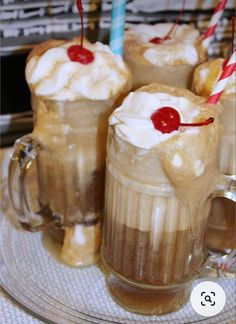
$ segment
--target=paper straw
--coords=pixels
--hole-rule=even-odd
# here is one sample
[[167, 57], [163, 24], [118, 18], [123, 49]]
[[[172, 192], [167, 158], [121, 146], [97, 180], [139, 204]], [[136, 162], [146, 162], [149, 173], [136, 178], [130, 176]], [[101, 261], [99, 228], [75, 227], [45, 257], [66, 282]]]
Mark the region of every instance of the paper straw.
[[202, 38], [202, 44], [205, 49], [207, 49], [208, 48], [210, 43], [213, 38], [217, 25], [222, 15], [227, 2], [227, 0], [220, 0], [217, 5], [215, 9], [211, 19], [208, 27]]
[[229, 80], [229, 79], [236, 69], [236, 49], [235, 49], [232, 54], [228, 62], [224, 68], [222, 73], [217, 82], [210, 96], [207, 101], [208, 104], [216, 104], [219, 100]]
[[110, 47], [113, 52], [113, 53], [118, 54], [122, 56], [123, 54], [123, 44], [124, 32], [125, 20], [126, 4], [126, 0], [113, 0], [112, 3], [112, 16], [110, 38]]

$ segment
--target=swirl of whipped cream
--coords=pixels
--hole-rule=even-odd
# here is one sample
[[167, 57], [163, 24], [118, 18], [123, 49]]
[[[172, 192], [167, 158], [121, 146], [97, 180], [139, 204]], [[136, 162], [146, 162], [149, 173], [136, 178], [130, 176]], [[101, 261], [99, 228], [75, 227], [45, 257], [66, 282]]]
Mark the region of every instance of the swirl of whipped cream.
[[143, 53], [144, 58], [153, 65], [158, 66], [177, 64], [182, 64], [186, 63], [192, 65], [196, 65], [199, 61], [199, 54], [197, 49], [196, 44], [199, 38], [199, 31], [191, 26], [185, 24], [181, 25], [176, 25], [170, 36], [171, 38], [158, 45], [150, 42], [150, 39], [157, 37], [164, 38], [168, 33], [174, 24], [171, 23], [161, 23], [154, 25], [147, 25], [141, 24], [137, 26], [131, 26], [128, 31], [125, 32], [125, 42], [133, 41], [142, 45], [146, 47]]
[[158, 109], [165, 106], [169, 106], [174, 108], [180, 113], [181, 122], [185, 123], [189, 123], [193, 122], [194, 118], [200, 114], [200, 110], [198, 106], [184, 97], [176, 97], [166, 93], [131, 92], [123, 102], [121, 106], [114, 111], [110, 117], [109, 122], [110, 125], [114, 125], [116, 134], [124, 140], [138, 147], [145, 149], [149, 149], [170, 138], [178, 134], [185, 133], [191, 133], [195, 134], [199, 132], [199, 127], [192, 127], [180, 128], [179, 130], [164, 134], [156, 129], [155, 128], [151, 120], [151, 115]]
[[33, 56], [29, 61], [26, 67], [26, 79], [34, 93], [38, 96], [46, 97], [48, 99], [63, 101], [74, 101], [78, 99], [105, 100], [115, 96], [120, 92], [127, 82], [129, 78], [129, 72], [123, 61], [119, 56], [112, 53], [108, 46], [98, 42], [94, 44], [86, 42], [86, 48], [93, 52], [95, 58], [92, 63], [84, 65], [78, 62], [72, 62], [67, 54], [67, 49], [71, 46], [77, 44], [74, 42], [68, 42], [58, 47], [51, 48], [40, 56]]

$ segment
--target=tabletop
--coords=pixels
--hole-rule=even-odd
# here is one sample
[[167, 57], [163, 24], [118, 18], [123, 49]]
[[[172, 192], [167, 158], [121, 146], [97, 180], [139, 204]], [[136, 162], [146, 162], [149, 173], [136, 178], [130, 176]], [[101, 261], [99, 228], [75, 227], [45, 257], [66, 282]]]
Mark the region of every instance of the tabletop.
[[32, 316], [20, 306], [15, 302], [13, 301], [9, 295], [2, 290], [0, 292], [0, 311], [1, 315], [0, 318], [0, 322], [4, 323], [5, 324], [39, 324], [44, 323]]

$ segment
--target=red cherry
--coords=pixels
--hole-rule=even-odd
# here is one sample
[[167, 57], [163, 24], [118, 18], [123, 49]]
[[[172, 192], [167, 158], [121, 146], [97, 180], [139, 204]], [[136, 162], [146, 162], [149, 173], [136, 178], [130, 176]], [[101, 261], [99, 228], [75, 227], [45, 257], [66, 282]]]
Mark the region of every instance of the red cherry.
[[159, 38], [161, 37], [156, 37], [152, 38], [149, 42], [156, 44], [160, 44], [164, 42], [166, 40], [171, 39], [171, 37], [169, 36], [165, 36], [167, 37]]
[[180, 124], [180, 116], [179, 114], [174, 108], [170, 107], [162, 107], [156, 111], [151, 115], [151, 119], [153, 123], [155, 128], [163, 133], [169, 133], [173, 131], [178, 129]]
[[149, 42], [156, 44], [161, 44], [162, 42], [162, 38], [158, 37], [155, 37], [151, 39], [150, 40]]
[[85, 48], [80, 45], [72, 45], [67, 49], [67, 53], [71, 61], [76, 62], [78, 62], [82, 64], [87, 64], [91, 63], [94, 59], [94, 54], [89, 50]]
[[83, 9], [82, 2], [81, 0], [77, 0], [76, 2], [77, 8], [79, 12], [81, 23], [81, 40], [80, 45], [74, 45], [70, 46], [67, 50], [67, 53], [71, 61], [76, 62], [78, 62], [82, 64], [87, 64], [91, 63], [94, 59], [94, 57], [93, 53], [89, 50], [83, 47], [84, 30], [83, 19]]
[[214, 122], [214, 118], [211, 117], [206, 120], [202, 122], [194, 123], [181, 123], [180, 120], [180, 116], [178, 112], [174, 108], [170, 107], [162, 107], [154, 112], [151, 116], [151, 119], [155, 128], [163, 133], [170, 133], [175, 130], [178, 130], [180, 126], [205, 126], [210, 124]]

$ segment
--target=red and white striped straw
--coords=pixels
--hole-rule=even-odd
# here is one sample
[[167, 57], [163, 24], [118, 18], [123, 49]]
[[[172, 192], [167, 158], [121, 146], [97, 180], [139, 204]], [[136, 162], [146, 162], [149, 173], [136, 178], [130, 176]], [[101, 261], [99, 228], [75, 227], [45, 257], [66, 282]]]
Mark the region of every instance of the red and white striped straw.
[[215, 9], [211, 19], [208, 27], [202, 38], [202, 44], [205, 49], [207, 49], [208, 48], [210, 43], [213, 38], [217, 25], [222, 15], [227, 2], [227, 0], [220, 0], [217, 5]]
[[216, 104], [219, 100], [229, 80], [229, 79], [236, 69], [236, 49], [235, 49], [232, 54], [229, 60], [225, 66], [222, 73], [219, 78], [212, 92], [207, 101], [208, 104]]

